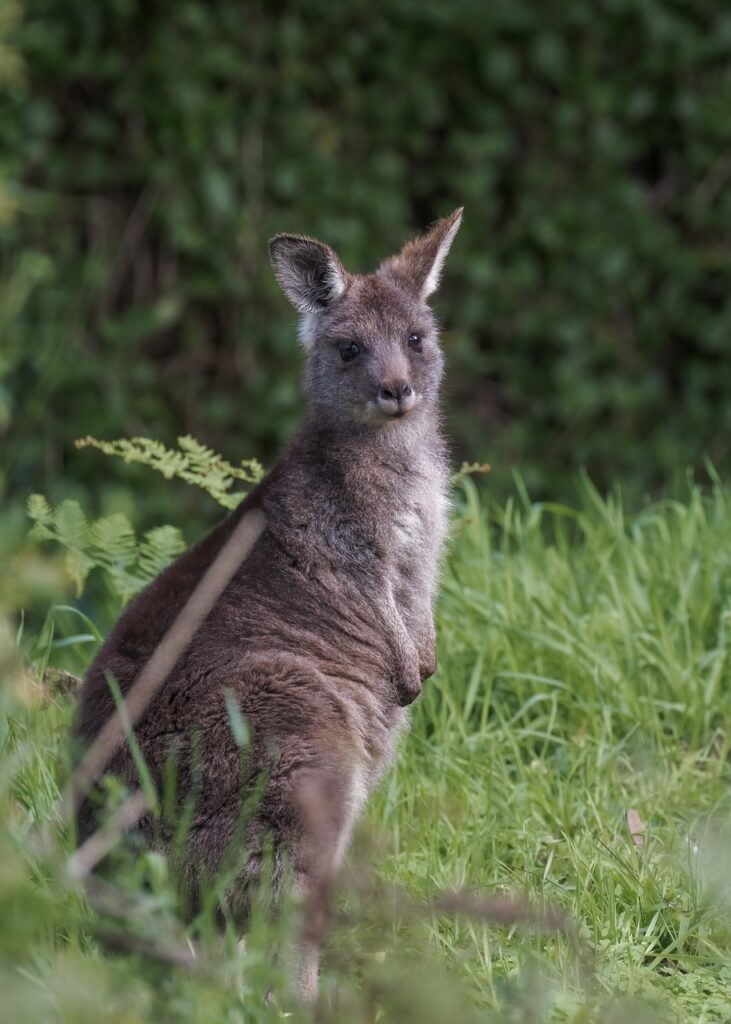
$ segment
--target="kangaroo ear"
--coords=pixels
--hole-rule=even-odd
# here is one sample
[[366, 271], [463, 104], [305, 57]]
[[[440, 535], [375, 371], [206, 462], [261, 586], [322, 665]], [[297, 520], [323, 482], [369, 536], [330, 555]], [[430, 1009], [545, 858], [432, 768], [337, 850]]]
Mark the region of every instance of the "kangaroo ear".
[[269, 242], [269, 256], [277, 279], [285, 294], [296, 309], [301, 313], [312, 313], [323, 309], [344, 292], [347, 284], [347, 275], [336, 253], [327, 245], [309, 237], [293, 234], [278, 234]]
[[437, 221], [428, 233], [406, 244], [401, 252], [387, 260], [383, 267], [388, 272], [424, 300], [435, 291], [439, 283], [444, 262], [461, 223], [464, 208], [460, 207], [448, 216]]

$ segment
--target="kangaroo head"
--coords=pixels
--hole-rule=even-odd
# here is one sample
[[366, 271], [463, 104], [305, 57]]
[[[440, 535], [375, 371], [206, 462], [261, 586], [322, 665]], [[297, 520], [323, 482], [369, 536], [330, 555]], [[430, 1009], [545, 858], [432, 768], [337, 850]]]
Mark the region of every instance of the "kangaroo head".
[[438, 286], [443, 263], [462, 220], [462, 207], [436, 223], [427, 234], [407, 244], [369, 275], [348, 274], [334, 250], [322, 242], [300, 235], [280, 234], [271, 239], [269, 250], [274, 271], [282, 289], [301, 315], [300, 336], [307, 353], [305, 388], [310, 402], [326, 409], [331, 418], [379, 427], [396, 424], [420, 409], [432, 408], [437, 398], [444, 367], [436, 320], [426, 301]]

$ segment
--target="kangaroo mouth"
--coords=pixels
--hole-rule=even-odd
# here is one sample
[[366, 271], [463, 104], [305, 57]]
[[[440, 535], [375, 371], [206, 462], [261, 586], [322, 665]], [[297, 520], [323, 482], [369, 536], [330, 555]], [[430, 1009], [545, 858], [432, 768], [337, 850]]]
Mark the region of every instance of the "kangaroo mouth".
[[412, 414], [421, 402], [421, 396], [412, 395], [408, 401], [393, 402], [387, 402], [377, 399], [368, 401], [365, 405], [365, 419], [369, 422], [376, 424], [384, 424], [402, 421]]
[[381, 428], [402, 423], [410, 417], [421, 403], [422, 399], [420, 395], [415, 397], [415, 401], [409, 406], [404, 405], [392, 410], [384, 410], [375, 398], [364, 402], [354, 402], [350, 405], [352, 418], [360, 424], [374, 428]]
[[393, 412], [376, 409], [374, 419], [374, 421], [383, 425], [399, 423], [403, 421], [409, 417], [413, 411], [413, 407], [409, 408], [401, 408], [393, 411]]

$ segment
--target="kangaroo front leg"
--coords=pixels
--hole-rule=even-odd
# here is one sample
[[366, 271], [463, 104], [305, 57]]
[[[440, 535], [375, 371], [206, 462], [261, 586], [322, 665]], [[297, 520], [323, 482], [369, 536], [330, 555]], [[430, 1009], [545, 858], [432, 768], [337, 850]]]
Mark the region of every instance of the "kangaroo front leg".
[[[406, 651], [403, 659], [409, 664], [405, 669], [408, 689], [412, 701], [421, 691], [421, 684], [436, 672], [436, 639], [431, 600], [427, 583], [415, 587], [413, 577], [407, 579], [398, 573], [391, 589], [391, 603], [399, 624], [399, 635], [403, 638], [402, 643]], [[414, 664], [419, 684], [414, 681]]]
[[421, 684], [433, 675], [436, 670], [436, 636], [431, 604], [428, 600], [415, 605], [404, 602], [404, 608], [409, 610], [401, 613], [401, 618], [405, 634], [410, 638], [410, 646], [414, 649], [419, 680], [419, 693], [421, 688]]
[[387, 612], [394, 668], [393, 680], [399, 705], [403, 707], [412, 703], [421, 692], [420, 656], [416, 646], [400, 612], [391, 589], [388, 596]]
[[436, 671], [437, 667], [436, 644], [436, 636], [434, 623], [430, 614], [417, 646], [420, 680], [422, 683], [431, 677]]
[[404, 630], [400, 637], [396, 676], [395, 681], [399, 705], [403, 707], [412, 703], [420, 694], [422, 688], [421, 684], [422, 678], [420, 668], [420, 661], [418, 652], [413, 642]]

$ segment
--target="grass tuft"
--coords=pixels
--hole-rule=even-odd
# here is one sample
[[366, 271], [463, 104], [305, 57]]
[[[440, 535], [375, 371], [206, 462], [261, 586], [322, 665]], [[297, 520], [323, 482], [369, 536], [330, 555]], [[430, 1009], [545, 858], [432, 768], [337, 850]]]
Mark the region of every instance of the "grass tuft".
[[[686, 501], [664, 501], [628, 515], [618, 495], [603, 500], [585, 480], [583, 508], [531, 503], [522, 491], [502, 508], [483, 507], [472, 480], [462, 479], [438, 612], [439, 670], [414, 709], [412, 730], [361, 826], [341, 896], [323, 979], [322, 1021], [509, 1022], [728, 1021], [731, 996], [731, 496], [719, 483], [710, 494], [691, 486]], [[66, 741], [72, 705], [67, 685], [49, 694], [47, 687], [0, 690], [0, 986], [6, 1018], [15, 1022], [271, 1021], [280, 1019], [289, 996], [271, 949], [281, 938], [261, 919], [242, 949], [234, 936], [196, 925], [201, 969], [187, 970], [139, 952], [116, 954], [99, 940], [100, 920], [65, 869], [71, 845], [58, 817], [59, 794], [67, 776]], [[127, 872], [140, 932], [154, 946], [193, 932], [179, 921], [166, 865], [152, 854], [139, 857]], [[438, 895], [458, 887], [556, 909], [573, 922], [577, 937], [527, 925], [491, 926], [472, 913], [448, 913]], [[65, 651], [57, 634], [42, 644], [44, 667], [61, 669]], [[97, 641], [88, 627], [82, 652], [89, 658]]]

